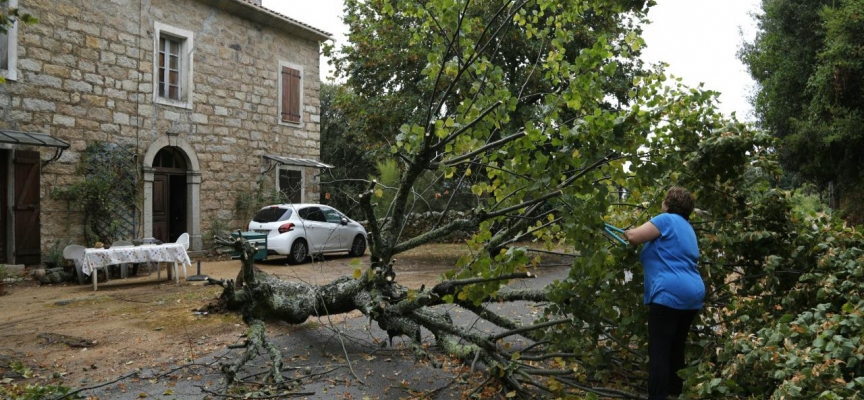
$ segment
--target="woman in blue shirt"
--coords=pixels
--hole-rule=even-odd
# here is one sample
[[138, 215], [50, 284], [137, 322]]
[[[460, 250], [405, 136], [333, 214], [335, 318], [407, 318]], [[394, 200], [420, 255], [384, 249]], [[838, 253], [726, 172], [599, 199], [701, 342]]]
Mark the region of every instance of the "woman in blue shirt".
[[695, 233], [689, 222], [689, 217], [694, 208], [694, 197], [685, 189], [675, 186], [667, 194], [662, 206], [664, 212], [643, 225], [625, 232], [628, 241], [635, 245], [646, 243], [639, 256], [644, 269], [644, 303], [649, 306], [649, 378], [648, 383], [649, 399], [666, 399], [667, 395], [678, 395], [682, 392], [683, 380], [676, 374], [684, 365], [684, 345], [691, 325], [698, 311], [702, 308], [705, 292], [704, 284], [696, 267], [699, 256], [698, 244]]

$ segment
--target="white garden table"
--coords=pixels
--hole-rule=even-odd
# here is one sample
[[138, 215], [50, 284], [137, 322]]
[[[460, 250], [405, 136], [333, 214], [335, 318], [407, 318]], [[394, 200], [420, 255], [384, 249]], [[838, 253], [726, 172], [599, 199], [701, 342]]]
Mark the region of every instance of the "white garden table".
[[[191, 266], [191, 261], [186, 251], [185, 245], [177, 242], [157, 245], [123, 246], [106, 249], [86, 248], [82, 264], [82, 272], [92, 277], [94, 292], [97, 288], [97, 269], [105, 269], [110, 265], [115, 265], [133, 263], [167, 262], [172, 263], [175, 282], [179, 283], [178, 264], [183, 266], [184, 278], [186, 274], [186, 265]], [[157, 278], [161, 276], [161, 270], [157, 274]]]

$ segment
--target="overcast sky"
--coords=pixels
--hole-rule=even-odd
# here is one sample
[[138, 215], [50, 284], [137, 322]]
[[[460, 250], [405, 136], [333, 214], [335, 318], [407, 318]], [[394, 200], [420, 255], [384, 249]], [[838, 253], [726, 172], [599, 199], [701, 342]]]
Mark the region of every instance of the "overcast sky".
[[737, 59], [736, 54], [744, 39], [751, 42], [756, 32], [755, 22], [749, 14], [759, 10], [760, 0], [659, 0], [649, 13], [652, 24], [646, 27], [643, 36], [648, 47], [643, 51], [643, 59], [650, 62], [664, 61], [669, 64], [667, 72], [681, 78], [686, 85], [693, 86], [704, 83], [706, 88], [721, 92], [720, 109], [727, 114], [735, 111], [740, 120], [752, 120], [752, 108], [747, 101], [748, 95], [752, 92], [754, 83], [747, 72], [745, 66]]
[[[645, 28], [644, 38], [647, 44], [643, 58], [650, 62], [663, 61], [669, 63], [668, 72], [683, 79], [685, 84], [692, 86], [704, 83], [706, 88], [722, 92], [720, 108], [724, 113], [736, 112], [739, 119], [751, 120], [752, 108], [746, 100], [754, 85], [744, 66], [737, 60], [736, 53], [744, 39], [750, 41], [755, 33], [755, 23], [749, 14], [759, 9], [760, 0], [659, 0], [649, 13], [652, 24]], [[338, 41], [345, 42], [345, 28], [341, 21], [343, 0], [263, 0], [263, 5], [275, 11], [328, 32]], [[330, 74], [329, 67], [322, 58], [321, 79], [325, 80]]]

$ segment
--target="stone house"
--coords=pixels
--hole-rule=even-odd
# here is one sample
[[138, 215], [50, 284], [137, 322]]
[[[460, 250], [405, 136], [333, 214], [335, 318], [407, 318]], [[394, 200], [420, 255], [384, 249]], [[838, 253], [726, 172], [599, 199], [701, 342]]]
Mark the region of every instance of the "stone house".
[[190, 251], [200, 251], [209, 234], [219, 229], [244, 228], [249, 219], [249, 200], [256, 193], [282, 191], [291, 202], [318, 200], [317, 176], [324, 165], [320, 163], [319, 48], [330, 34], [262, 7], [260, 0], [10, 0], [8, 4], [40, 19], [37, 24], [12, 26], [0, 39], [0, 72], [7, 82], [0, 85], [0, 211], [0, 263], [36, 264], [52, 247], [72, 241], [85, 245], [85, 221], [80, 205], [52, 194], [115, 167], [95, 166], [81, 170], [83, 156], [93, 145], [133, 166], [130, 187], [112, 187], [105, 196], [131, 196], [131, 203], [123, 206], [125, 219], [98, 216], [120, 226], [116, 239], [151, 237], [170, 242], [185, 231], [190, 234]]

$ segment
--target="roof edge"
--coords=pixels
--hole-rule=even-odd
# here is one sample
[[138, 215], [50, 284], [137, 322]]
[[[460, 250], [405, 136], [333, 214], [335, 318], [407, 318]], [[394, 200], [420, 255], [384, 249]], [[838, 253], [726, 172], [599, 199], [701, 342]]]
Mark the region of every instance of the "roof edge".
[[327, 40], [333, 40], [332, 34], [269, 9], [246, 0], [198, 0], [204, 3], [225, 11], [271, 27], [277, 29], [288, 32], [305, 39], [315, 41], [320, 43]]

